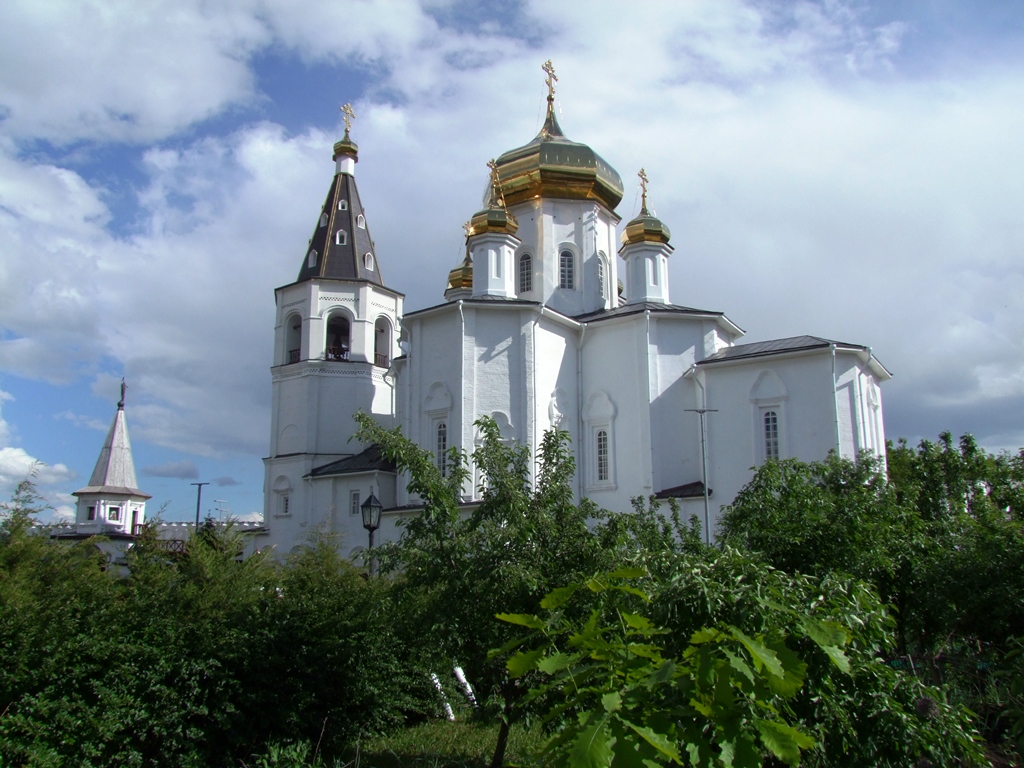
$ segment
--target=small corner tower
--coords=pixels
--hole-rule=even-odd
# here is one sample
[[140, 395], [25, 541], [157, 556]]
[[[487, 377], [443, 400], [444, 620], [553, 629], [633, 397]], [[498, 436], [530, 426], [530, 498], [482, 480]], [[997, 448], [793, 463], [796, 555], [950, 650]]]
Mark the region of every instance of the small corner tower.
[[628, 222], [623, 233], [620, 254], [626, 264], [627, 284], [626, 303], [630, 304], [646, 302], [670, 303], [667, 266], [669, 257], [674, 249], [669, 245], [670, 233], [669, 228], [648, 210], [648, 181], [645, 170], [641, 169], [638, 174], [642, 192], [642, 201], [640, 215]]
[[265, 462], [265, 521], [275, 516], [307, 520], [311, 500], [304, 498], [307, 478], [314, 469], [358, 452], [362, 446], [349, 442], [356, 429], [352, 414], [361, 410], [388, 425], [394, 418], [395, 401], [391, 363], [397, 355], [404, 296], [386, 286], [354, 175], [359, 149], [349, 134], [354, 112], [348, 103], [342, 109], [345, 128], [343, 138], [333, 146], [335, 173], [302, 259], [296, 282], [277, 288], [270, 452]]
[[126, 386], [122, 379], [121, 396], [114, 419], [108, 432], [88, 485], [72, 494], [77, 497], [75, 529], [78, 535], [134, 536], [139, 526], [145, 523], [145, 502], [152, 497], [138, 489], [134, 464], [124, 409]]

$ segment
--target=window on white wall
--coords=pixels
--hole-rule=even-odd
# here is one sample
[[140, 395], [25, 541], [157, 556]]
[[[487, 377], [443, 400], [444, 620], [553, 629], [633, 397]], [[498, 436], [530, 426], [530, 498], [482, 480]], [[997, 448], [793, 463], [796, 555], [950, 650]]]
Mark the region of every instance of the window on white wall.
[[113, 521], [119, 521], [121, 516], [121, 511], [120, 507], [113, 506], [108, 508], [108, 520]]
[[522, 254], [519, 260], [518, 293], [527, 293], [532, 291], [532, 279], [533, 275], [532, 258], [531, 254]]
[[361, 511], [360, 502], [361, 504], [360, 491], [356, 490], [350, 492], [350, 515], [360, 515]]
[[599, 296], [602, 300], [606, 298], [606, 271], [604, 257], [603, 253], [599, 255], [597, 263], [598, 289]]
[[587, 455], [583, 457], [586, 467], [585, 477], [588, 491], [614, 490], [617, 486], [615, 477], [614, 426], [616, 410], [608, 395], [601, 390], [591, 395], [584, 408], [583, 415], [587, 438], [585, 445]]
[[610, 477], [609, 464], [609, 457], [608, 434], [606, 430], [598, 429], [596, 436], [597, 479], [599, 483], [608, 481]]
[[768, 410], [763, 413], [764, 443], [765, 458], [768, 460], [779, 460], [779, 444], [778, 415], [775, 410]]
[[445, 421], [442, 421], [437, 424], [435, 433], [436, 437], [436, 460], [438, 468], [443, 478], [447, 476], [447, 458], [446, 454], [448, 447], [448, 440], [447, 425]]
[[571, 290], [575, 288], [575, 262], [573, 253], [567, 249], [560, 252], [559, 261], [559, 288]]
[[285, 493], [280, 495], [280, 504], [279, 511], [281, 515], [290, 515], [290, 498], [289, 494]]

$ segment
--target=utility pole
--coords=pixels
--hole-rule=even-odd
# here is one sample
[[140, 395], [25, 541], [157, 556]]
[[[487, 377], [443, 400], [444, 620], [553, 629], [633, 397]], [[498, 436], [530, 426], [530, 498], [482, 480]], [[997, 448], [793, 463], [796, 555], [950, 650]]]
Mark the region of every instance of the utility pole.
[[197, 501], [196, 510], [195, 533], [198, 534], [200, 521], [201, 493], [203, 485], [209, 485], [209, 482], [199, 482], [190, 484], [197, 486]]
[[702, 480], [704, 500], [704, 526], [706, 543], [710, 544], [709, 501], [707, 465], [706, 414], [712, 412], [718, 412], [718, 409], [700, 408], [693, 409], [684, 409], [685, 411], [698, 413], [700, 419], [702, 452]]

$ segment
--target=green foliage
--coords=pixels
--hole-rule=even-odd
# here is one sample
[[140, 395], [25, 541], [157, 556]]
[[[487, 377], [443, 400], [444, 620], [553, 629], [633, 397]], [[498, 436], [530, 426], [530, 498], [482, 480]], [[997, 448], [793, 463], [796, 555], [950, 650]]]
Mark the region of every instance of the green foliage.
[[353, 567], [339, 558], [331, 541], [316, 541], [282, 567], [258, 555], [240, 561], [237, 533], [208, 530], [190, 540], [185, 555], [171, 558], [148, 530], [129, 551], [126, 577], [109, 570], [93, 542], [57, 543], [31, 531], [22, 495], [0, 527], [0, 707], [0, 763], [21, 765], [130, 766], [212, 766], [236, 764], [270, 743], [311, 743], [336, 753], [351, 740], [402, 723], [407, 712], [422, 708], [417, 679], [406, 661], [407, 648], [396, 638], [387, 618], [390, 600], [385, 582], [366, 582]]
[[[704, 628], [689, 634], [686, 641], [671, 643], [670, 631], [651, 620], [650, 597], [630, 582], [644, 572], [631, 568], [591, 579], [585, 583], [554, 592], [544, 600], [545, 617], [498, 614], [503, 621], [535, 630], [523, 640], [541, 639], [539, 647], [521, 651], [506, 662], [511, 675], [519, 677], [535, 671], [543, 680], [529, 694], [550, 703], [546, 719], [556, 730], [539, 752], [542, 765], [601, 767], [615, 765], [687, 764], [693, 766], [761, 766], [769, 754], [787, 765], [799, 765], [802, 751], [814, 747], [814, 741], [796, 721], [789, 703], [803, 686], [807, 667], [787, 644], [788, 634], [777, 626], [769, 632], [751, 635], [728, 623]], [[825, 650], [837, 667], [848, 668], [843, 650], [849, 636], [842, 626], [801, 615], [796, 623], [801, 635]], [[573, 621], [564, 609], [575, 595], [589, 590], [602, 598], [585, 622]], [[787, 612], [784, 608], [762, 601], [761, 610]]]

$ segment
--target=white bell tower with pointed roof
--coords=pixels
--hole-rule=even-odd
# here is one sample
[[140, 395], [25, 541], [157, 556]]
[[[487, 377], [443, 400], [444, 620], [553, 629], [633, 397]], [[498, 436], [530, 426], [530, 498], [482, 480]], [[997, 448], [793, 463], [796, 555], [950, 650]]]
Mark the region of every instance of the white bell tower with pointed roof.
[[335, 174], [302, 259], [296, 281], [276, 289], [275, 351], [272, 372], [272, 418], [269, 455], [265, 460], [264, 518], [274, 529], [274, 538], [304, 539], [302, 532], [311, 521], [312, 493], [308, 479], [317, 468], [356, 454], [364, 447], [349, 441], [356, 429], [352, 414], [360, 410], [387, 424], [393, 420], [395, 401], [392, 361], [397, 355], [404, 296], [386, 286], [354, 175], [359, 150], [349, 135], [354, 112], [347, 103], [342, 109], [345, 125], [344, 137], [334, 145]]
[[75, 525], [76, 533], [83, 535], [111, 535], [132, 536], [136, 534], [138, 527], [145, 523], [145, 502], [152, 497], [138, 488], [124, 409], [126, 386], [122, 379], [121, 398], [117, 405], [117, 410], [87, 486], [73, 493], [78, 499]]

